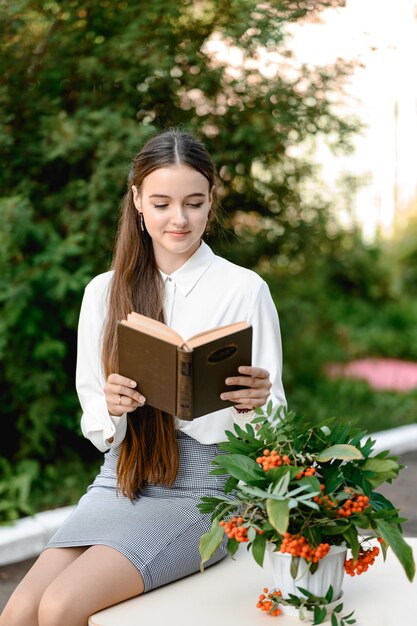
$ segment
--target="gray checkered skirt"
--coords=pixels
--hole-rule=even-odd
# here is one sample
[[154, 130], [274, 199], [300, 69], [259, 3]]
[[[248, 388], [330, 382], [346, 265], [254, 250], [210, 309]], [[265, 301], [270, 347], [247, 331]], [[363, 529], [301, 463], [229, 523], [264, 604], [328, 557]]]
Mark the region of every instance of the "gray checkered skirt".
[[[140, 492], [138, 500], [132, 503], [130, 499], [116, 492], [116, 472], [119, 448], [113, 448], [104, 454], [104, 461], [99, 473], [68, 518], [53, 536], [45, 548], [103, 545], [113, 547], [128, 558], [138, 570], [143, 579], [145, 592], [198, 571], [200, 566], [199, 543], [201, 535], [209, 530], [211, 525], [210, 516], [199, 512], [197, 505], [202, 495], [224, 495], [223, 489], [227, 476], [210, 475], [211, 461], [220, 452], [217, 444], [204, 445], [182, 432], [177, 431], [180, 454], [180, 467], [176, 481], [171, 488], [159, 485], [148, 485]], [[217, 562], [226, 555], [226, 540], [204, 567]]]

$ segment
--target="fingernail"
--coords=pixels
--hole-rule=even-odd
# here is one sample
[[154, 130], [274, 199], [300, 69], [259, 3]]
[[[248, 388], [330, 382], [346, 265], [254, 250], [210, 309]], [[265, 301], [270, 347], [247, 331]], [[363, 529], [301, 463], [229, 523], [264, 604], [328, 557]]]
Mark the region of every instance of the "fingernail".
[[225, 398], [226, 400], [226, 394], [221, 394], [220, 398], [224, 400]]
[[130, 383], [129, 383], [131, 387], [136, 387], [137, 383], [134, 381], [130, 381]]
[[232, 383], [232, 379], [231, 378], [227, 378], [225, 382], [227, 383], [225, 384], [230, 384]]
[[142, 396], [140, 400], [142, 404], [145, 404], [146, 400], [147, 399], [143, 397]]

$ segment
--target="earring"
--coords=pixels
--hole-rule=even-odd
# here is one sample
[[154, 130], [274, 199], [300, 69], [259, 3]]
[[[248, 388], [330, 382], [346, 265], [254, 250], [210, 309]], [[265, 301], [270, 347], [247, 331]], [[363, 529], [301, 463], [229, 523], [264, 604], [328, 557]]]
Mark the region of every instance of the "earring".
[[144, 232], [145, 229], [144, 224], [143, 213], [139, 212], [140, 226], [141, 231]]

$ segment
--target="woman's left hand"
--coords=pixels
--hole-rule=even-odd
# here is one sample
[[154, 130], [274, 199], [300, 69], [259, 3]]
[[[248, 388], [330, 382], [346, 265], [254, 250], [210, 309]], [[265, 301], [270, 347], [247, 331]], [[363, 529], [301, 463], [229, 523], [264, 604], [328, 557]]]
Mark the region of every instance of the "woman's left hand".
[[249, 366], [240, 366], [238, 370], [241, 376], [230, 377], [226, 379], [226, 385], [241, 385], [247, 388], [234, 391], [225, 392], [221, 394], [221, 399], [233, 402], [236, 409], [251, 409], [262, 406], [265, 404], [269, 396], [272, 385], [270, 381], [270, 375], [268, 371], [259, 367]]

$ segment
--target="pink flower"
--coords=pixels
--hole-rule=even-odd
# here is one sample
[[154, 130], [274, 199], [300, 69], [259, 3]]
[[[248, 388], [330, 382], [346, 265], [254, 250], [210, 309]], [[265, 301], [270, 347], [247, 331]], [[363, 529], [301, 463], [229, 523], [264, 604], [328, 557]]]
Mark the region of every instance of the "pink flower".
[[354, 360], [347, 364], [339, 364], [335, 363], [326, 365], [326, 372], [329, 377], [334, 378], [340, 378], [340, 377], [361, 379], [367, 381], [372, 389], [379, 390], [405, 392], [410, 391], [417, 388], [417, 363], [398, 359], [384, 358], [366, 358], [364, 359]]

